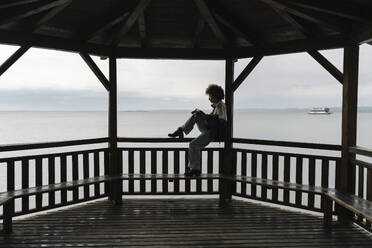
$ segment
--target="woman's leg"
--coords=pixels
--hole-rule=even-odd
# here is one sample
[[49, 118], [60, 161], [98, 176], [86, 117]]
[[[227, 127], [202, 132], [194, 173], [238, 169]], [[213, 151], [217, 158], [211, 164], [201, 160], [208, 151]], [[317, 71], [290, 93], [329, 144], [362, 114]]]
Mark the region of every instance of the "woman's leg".
[[196, 138], [192, 141], [190, 142], [188, 151], [188, 155], [189, 163], [188, 165], [189, 169], [196, 170], [200, 171], [201, 169], [200, 161], [201, 157], [201, 149], [208, 145], [210, 142], [210, 133], [207, 129], [207, 131], [203, 132]]
[[205, 132], [208, 130], [207, 127], [207, 123], [206, 116], [197, 112], [193, 114], [192, 115], [185, 123], [181, 128], [185, 134], [189, 134], [192, 130], [193, 129], [195, 124], [197, 124], [198, 128], [200, 131], [201, 132]]

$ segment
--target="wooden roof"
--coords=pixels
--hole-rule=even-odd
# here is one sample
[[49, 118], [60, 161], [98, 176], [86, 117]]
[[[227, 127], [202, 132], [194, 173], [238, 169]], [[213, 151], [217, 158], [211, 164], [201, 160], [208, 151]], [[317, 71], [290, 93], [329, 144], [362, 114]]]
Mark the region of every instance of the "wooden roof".
[[350, 41], [361, 42], [372, 38], [372, 1], [367, 0], [210, 0], [60, 0], [0, 0], [0, 43], [38, 47], [77, 52], [85, 52], [95, 55], [135, 58], [217, 59], [251, 57], [257, 55], [283, 54], [306, 51], [313, 49], [326, 49], [342, 47]]

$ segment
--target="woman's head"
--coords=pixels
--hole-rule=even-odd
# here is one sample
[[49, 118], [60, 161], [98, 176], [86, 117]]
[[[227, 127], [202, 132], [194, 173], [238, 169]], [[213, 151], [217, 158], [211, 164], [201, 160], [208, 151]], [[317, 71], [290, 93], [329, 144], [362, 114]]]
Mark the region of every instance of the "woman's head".
[[224, 91], [221, 86], [214, 84], [210, 84], [207, 88], [205, 92], [209, 97], [209, 100], [213, 103], [217, 103], [223, 99], [224, 99]]

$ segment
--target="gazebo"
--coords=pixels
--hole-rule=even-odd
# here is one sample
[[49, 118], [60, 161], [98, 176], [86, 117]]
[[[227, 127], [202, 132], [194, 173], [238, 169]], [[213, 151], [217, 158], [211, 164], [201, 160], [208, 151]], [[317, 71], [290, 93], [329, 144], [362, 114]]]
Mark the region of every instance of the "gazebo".
[[[0, 166], [6, 166], [7, 190], [0, 194], [0, 203], [3, 207], [3, 233], [0, 242], [12, 241], [12, 234], [4, 235], [13, 231], [11, 218], [107, 197], [114, 206], [122, 204], [124, 195], [218, 195], [220, 209], [233, 212], [244, 203], [232, 201], [232, 196], [251, 199], [320, 213], [324, 213], [324, 230], [341, 227], [340, 236], [345, 229], [355, 223], [371, 233], [372, 209], [372, 165], [357, 155], [372, 157], [372, 150], [356, 146], [359, 45], [372, 41], [372, 2], [367, 0], [252, 0], [216, 1], [200, 0], [105, 0], [5, 0], [0, 2], [0, 43], [20, 46], [18, 50], [0, 66], [0, 76], [32, 47], [59, 50], [79, 54], [108, 92], [109, 111], [109, 128], [107, 137], [92, 139], [30, 144], [19, 144], [0, 146], [0, 152], [25, 151], [63, 147], [69, 151], [20, 156], [0, 157]], [[134, 143], [184, 143], [191, 139], [148, 138], [142, 137], [135, 138], [117, 137], [117, 59], [144, 59], [225, 60], [225, 87], [228, 122], [223, 148], [206, 148], [203, 155], [207, 162], [203, 163], [202, 174], [199, 178], [187, 178], [182, 174], [187, 160], [187, 149], [176, 147], [135, 147]], [[265, 56], [295, 53], [306, 52], [336, 79], [343, 89], [342, 122], [342, 143], [336, 145], [266, 140], [242, 139], [233, 135], [234, 93]], [[311, 153], [294, 153], [263, 149], [242, 149], [233, 145], [245, 144], [333, 151], [337, 156], [315, 155]], [[322, 55], [319, 50], [344, 48], [344, 64], [342, 72]], [[107, 57], [109, 64], [109, 78], [104, 75], [91, 56]], [[238, 77], [234, 79], [234, 63], [241, 58], [252, 58]], [[370, 238], [359, 233], [351, 236], [349, 241], [367, 245], [372, 243]], [[127, 205], [142, 205], [140, 211], [147, 211], [143, 206], [151, 206], [151, 202], [138, 201]], [[35, 172], [35, 185], [31, 187], [29, 181], [31, 167]], [[100, 148], [73, 149], [82, 145], [96, 145]], [[99, 212], [97, 205], [89, 203], [95, 214]], [[15, 188], [15, 180], [21, 180], [21, 188]], [[15, 201], [21, 202], [21, 208], [15, 211]], [[21, 169], [21, 174], [16, 176], [15, 169], [18, 165]], [[321, 165], [321, 175], [316, 174], [317, 165]], [[315, 183], [316, 177], [321, 177], [320, 186]], [[204, 211], [209, 209], [198, 199]], [[305, 169], [309, 179], [304, 180], [303, 174]], [[29, 207], [34, 196], [35, 208]], [[339, 225], [331, 222], [336, 215]], [[174, 202], [174, 212], [180, 207]], [[211, 213], [221, 211], [211, 207]], [[46, 176], [49, 184], [42, 184]], [[67, 181], [68, 175], [72, 175], [72, 179]], [[249, 210], [242, 211], [249, 216]], [[199, 209], [195, 203], [192, 208]], [[297, 245], [304, 244], [298, 240]], [[268, 169], [272, 172], [269, 178]]]

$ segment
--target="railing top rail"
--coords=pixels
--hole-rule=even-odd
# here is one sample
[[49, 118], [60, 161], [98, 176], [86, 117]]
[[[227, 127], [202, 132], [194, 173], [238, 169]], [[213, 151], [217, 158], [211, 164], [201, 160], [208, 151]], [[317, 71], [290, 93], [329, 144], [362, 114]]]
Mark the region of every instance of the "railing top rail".
[[26, 150], [37, 149], [52, 148], [59, 147], [72, 146], [85, 145], [103, 143], [108, 142], [108, 138], [96, 138], [92, 139], [86, 139], [76, 140], [64, 141], [46, 142], [40, 143], [20, 144], [0, 145], [0, 152], [6, 152], [13, 151]]
[[341, 159], [341, 157], [330, 156], [322, 155], [311, 154], [297, 153], [282, 152], [268, 151], [257, 150], [251, 149], [239, 148], [235, 148], [232, 150], [239, 152], [243, 152], [261, 154], [276, 155], [281, 156], [300, 157], [306, 158], [323, 159], [333, 160], [336, 161]]
[[18, 156], [10, 157], [0, 158], [0, 163], [2, 163], [10, 161], [16, 161], [33, 159], [46, 158], [58, 157], [65, 156], [71, 156], [75, 154], [80, 154], [97, 152], [108, 151], [108, 148], [101, 148], [97, 149], [81, 150], [76, 151], [64, 152], [57, 153], [39, 154], [34, 155]]
[[118, 137], [118, 142], [133, 143], [186, 143], [191, 141], [195, 138], [159, 138], [143, 137], [139, 138], [135, 137]]
[[353, 147], [349, 147], [349, 152], [352, 153], [359, 155], [363, 155], [365, 156], [372, 157], [372, 149], [370, 149], [363, 147], [359, 146], [355, 146]]
[[235, 143], [248, 144], [260, 145], [277, 146], [287, 147], [302, 148], [317, 149], [324, 150], [328, 150], [341, 151], [341, 145], [327, 144], [310, 143], [300, 142], [280, 141], [266, 140], [253, 139], [233, 138], [233, 142]]

